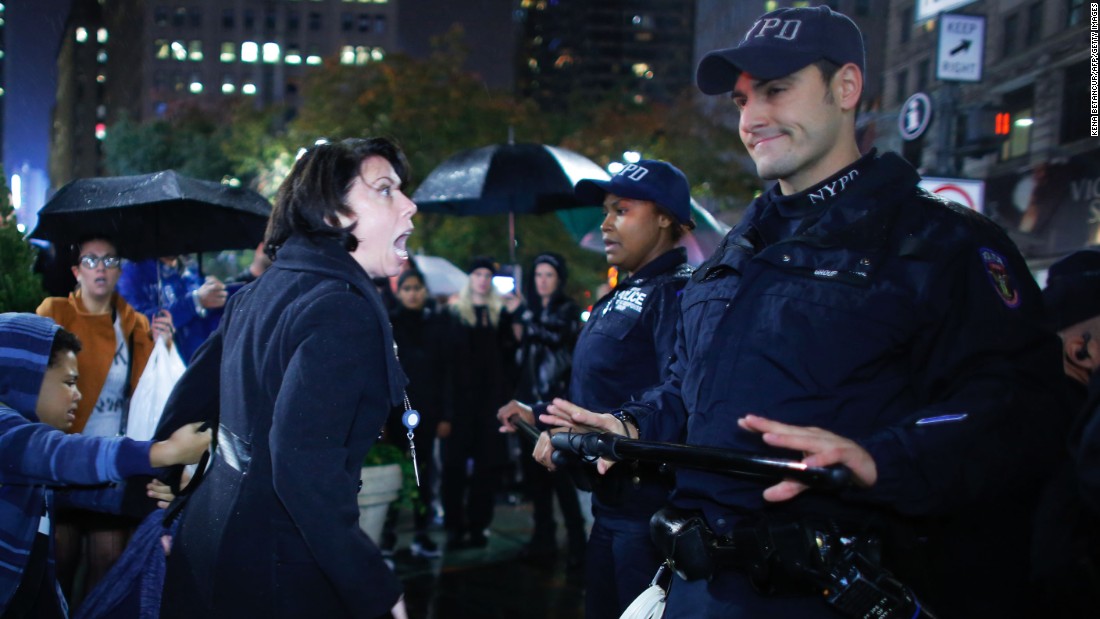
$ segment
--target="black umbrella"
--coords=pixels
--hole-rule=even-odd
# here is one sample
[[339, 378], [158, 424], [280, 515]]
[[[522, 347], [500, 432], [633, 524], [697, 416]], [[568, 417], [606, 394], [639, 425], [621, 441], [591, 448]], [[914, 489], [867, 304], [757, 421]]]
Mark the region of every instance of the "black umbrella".
[[262, 239], [271, 210], [270, 204], [256, 192], [215, 182], [193, 179], [169, 170], [146, 175], [81, 179], [71, 182], [60, 189], [40, 211], [33, 237], [50, 241], [58, 247], [65, 247], [88, 235], [104, 234], [113, 240], [121, 255], [132, 260], [190, 253], [255, 247]]
[[450, 157], [432, 171], [414, 193], [413, 200], [422, 212], [434, 212], [458, 215], [474, 215], [509, 214], [510, 240], [510, 254], [514, 263], [514, 214], [541, 214], [588, 205], [576, 199], [573, 192], [574, 184], [585, 178], [608, 179], [607, 173], [595, 163], [580, 154], [561, 148], [538, 144], [519, 144], [507, 143], [462, 151]]

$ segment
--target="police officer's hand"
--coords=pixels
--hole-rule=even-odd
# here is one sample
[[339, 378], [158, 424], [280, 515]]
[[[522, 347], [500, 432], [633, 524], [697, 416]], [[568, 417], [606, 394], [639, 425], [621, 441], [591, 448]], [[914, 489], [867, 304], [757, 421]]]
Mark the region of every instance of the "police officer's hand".
[[[795, 426], [778, 422], [754, 415], [747, 415], [737, 421], [742, 429], [761, 434], [764, 442], [771, 446], [798, 451], [805, 454], [801, 463], [818, 468], [841, 463], [852, 470], [856, 483], [865, 487], [871, 487], [877, 479], [877, 468], [870, 454], [854, 441], [816, 427]], [[765, 489], [763, 496], [767, 501], [782, 501], [791, 499], [805, 490], [808, 486], [794, 481], [784, 481]]]
[[556, 468], [552, 460], [552, 456], [555, 451], [551, 445], [550, 436], [550, 432], [541, 432], [532, 453], [532, 457], [540, 464], [549, 470], [553, 472]]
[[516, 400], [512, 400], [498, 409], [497, 418], [502, 424], [498, 431], [505, 433], [515, 432], [516, 428], [511, 422], [512, 418], [517, 416], [522, 420], [531, 425], [535, 423], [533, 411], [531, 407]]
[[[539, 419], [545, 424], [570, 429], [576, 432], [609, 432], [637, 439], [636, 429], [620, 421], [610, 414], [596, 413], [583, 408], [561, 398], [555, 398], [547, 410], [547, 414], [541, 415]], [[597, 463], [597, 470], [602, 474], [606, 473], [616, 462], [602, 458]]]

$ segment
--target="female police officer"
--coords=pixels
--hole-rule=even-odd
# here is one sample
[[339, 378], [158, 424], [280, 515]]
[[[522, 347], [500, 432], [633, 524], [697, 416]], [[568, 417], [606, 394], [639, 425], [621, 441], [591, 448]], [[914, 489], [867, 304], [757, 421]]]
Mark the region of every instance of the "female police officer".
[[[583, 180], [576, 185], [576, 195], [587, 203], [603, 202], [605, 215], [601, 228], [608, 263], [618, 268], [622, 278], [615, 289], [596, 303], [575, 347], [569, 393], [572, 400], [600, 410], [607, 410], [666, 378], [674, 341], [678, 295], [692, 273], [684, 249], [675, 246], [685, 232], [695, 226], [690, 218], [690, 192], [687, 179], [679, 169], [663, 161], [644, 160], [627, 166], [609, 181]], [[627, 605], [646, 587], [662, 560], [649, 538], [648, 518], [665, 503], [672, 479], [652, 467], [641, 465], [622, 469], [615, 481], [598, 483], [593, 499], [594, 522], [587, 549], [586, 583], [591, 594], [586, 596], [586, 617], [590, 619], [619, 617]], [[514, 414], [530, 415], [530, 409], [514, 401], [502, 408], [498, 416], [504, 423]], [[545, 432], [535, 451], [536, 459], [551, 467], [549, 443]], [[609, 587], [609, 575], [615, 586]]]

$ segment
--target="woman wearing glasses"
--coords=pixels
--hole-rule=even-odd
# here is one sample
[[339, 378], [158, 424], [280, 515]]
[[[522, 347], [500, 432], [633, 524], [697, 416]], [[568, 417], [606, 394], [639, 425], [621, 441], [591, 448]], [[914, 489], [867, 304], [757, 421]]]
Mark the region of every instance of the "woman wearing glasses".
[[[72, 271], [77, 283], [75, 291], [67, 297], [49, 297], [37, 309], [37, 315], [51, 318], [62, 327], [77, 335], [84, 349], [78, 358], [78, 388], [82, 394], [70, 432], [96, 436], [118, 436], [125, 432], [124, 419], [130, 395], [137, 384], [153, 348], [153, 335], [162, 336], [171, 346], [173, 326], [168, 313], [155, 317], [151, 326], [148, 319], [134, 310], [115, 290], [120, 276], [120, 259], [112, 241], [103, 237], [92, 237], [79, 242]], [[81, 510], [69, 512], [58, 518], [56, 542], [56, 558], [58, 578], [73, 607], [76, 601], [71, 599], [76, 570], [81, 560], [83, 541], [87, 539], [87, 578], [83, 591], [91, 590], [122, 552], [136, 522], [129, 518]]]

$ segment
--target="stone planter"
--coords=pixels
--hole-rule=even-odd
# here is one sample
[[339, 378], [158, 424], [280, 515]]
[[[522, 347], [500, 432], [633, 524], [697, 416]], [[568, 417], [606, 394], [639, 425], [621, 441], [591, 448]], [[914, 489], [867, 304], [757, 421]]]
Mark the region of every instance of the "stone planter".
[[402, 487], [402, 474], [400, 465], [396, 464], [383, 465], [362, 467], [361, 472], [362, 487], [358, 495], [358, 503], [360, 511], [359, 524], [366, 534], [377, 544], [380, 539], [389, 504], [396, 500]]

